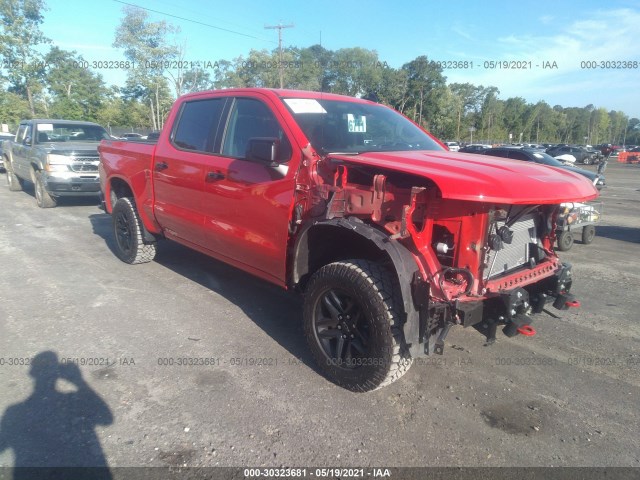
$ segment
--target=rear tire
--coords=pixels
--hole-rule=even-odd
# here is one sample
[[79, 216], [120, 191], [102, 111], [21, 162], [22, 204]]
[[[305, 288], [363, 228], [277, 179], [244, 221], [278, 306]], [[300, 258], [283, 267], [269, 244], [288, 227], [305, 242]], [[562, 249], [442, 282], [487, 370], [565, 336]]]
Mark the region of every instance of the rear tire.
[[588, 225], [582, 228], [582, 243], [585, 244], [591, 244], [593, 241], [595, 237], [596, 231], [595, 226], [591, 225]]
[[44, 183], [41, 172], [34, 172], [34, 176], [35, 194], [37, 205], [41, 208], [52, 208], [57, 206], [57, 200], [47, 192]]
[[402, 304], [393, 278], [384, 268], [377, 264], [363, 260], [348, 260], [328, 264], [315, 273], [308, 284], [304, 305], [304, 330], [311, 352], [322, 371], [333, 382], [349, 390], [363, 392], [374, 390], [390, 384], [406, 373], [412, 364], [412, 359], [405, 345], [399, 308]]
[[143, 239], [143, 228], [133, 200], [132, 198], [124, 197], [117, 200], [112, 210], [112, 223], [115, 242], [115, 254], [124, 262], [130, 264], [138, 264], [150, 262], [154, 259], [156, 252], [156, 242], [146, 243]]
[[24, 186], [24, 181], [14, 173], [11, 164], [5, 159], [5, 167], [7, 179], [7, 183], [10, 191], [22, 191]]
[[561, 251], [568, 251], [572, 246], [574, 242], [573, 236], [571, 232], [567, 230], [562, 232], [558, 237], [557, 241], [558, 245], [558, 249]]

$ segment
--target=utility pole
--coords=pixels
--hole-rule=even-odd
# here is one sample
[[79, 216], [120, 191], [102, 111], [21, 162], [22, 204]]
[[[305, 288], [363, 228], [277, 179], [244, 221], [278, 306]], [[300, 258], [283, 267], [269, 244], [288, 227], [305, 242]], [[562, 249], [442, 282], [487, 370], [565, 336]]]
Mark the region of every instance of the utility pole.
[[280, 24], [272, 26], [264, 26], [265, 29], [278, 29], [278, 38], [279, 60], [279, 76], [280, 88], [282, 89], [284, 85], [283, 59], [282, 56], [282, 29], [289, 28], [293, 28], [294, 26], [293, 24], [285, 25]]

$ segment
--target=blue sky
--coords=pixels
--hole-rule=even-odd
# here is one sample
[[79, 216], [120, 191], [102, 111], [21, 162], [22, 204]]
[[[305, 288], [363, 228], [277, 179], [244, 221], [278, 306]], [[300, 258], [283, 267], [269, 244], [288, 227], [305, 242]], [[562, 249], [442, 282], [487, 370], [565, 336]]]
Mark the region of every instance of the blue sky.
[[[420, 55], [441, 61], [458, 60], [473, 62], [474, 68], [444, 71], [447, 80], [499, 87], [501, 99], [519, 95], [532, 103], [542, 99], [553, 105], [584, 107], [588, 104], [623, 111], [631, 117], [640, 116], [640, 0], [614, 0], [607, 3], [593, 0], [576, 1], [447, 2], [352, 2], [340, 1], [314, 2], [238, 0], [232, 2], [189, 0], [127, 0], [131, 4], [204, 23], [209, 26], [150, 12], [151, 20], [166, 20], [181, 29], [176, 39], [186, 47], [185, 61], [232, 59], [253, 49], [272, 49], [277, 47], [277, 31], [264, 29], [265, 25], [292, 24], [296, 26], [283, 31], [284, 45], [304, 47], [319, 43], [331, 50], [357, 46], [377, 51], [381, 60], [396, 68]], [[42, 29], [55, 45], [65, 49], [78, 51], [88, 61], [123, 59], [122, 51], [112, 48], [115, 31], [123, 15], [123, 3], [112, 0], [49, 0]], [[635, 61], [639, 64], [635, 69], [582, 69], [582, 62]], [[531, 69], [521, 70], [483, 68], [491, 60], [530, 62]], [[120, 84], [124, 77], [116, 71], [98, 70], [108, 83]], [[558, 68], [546, 69], [541, 66], [555, 63]]]

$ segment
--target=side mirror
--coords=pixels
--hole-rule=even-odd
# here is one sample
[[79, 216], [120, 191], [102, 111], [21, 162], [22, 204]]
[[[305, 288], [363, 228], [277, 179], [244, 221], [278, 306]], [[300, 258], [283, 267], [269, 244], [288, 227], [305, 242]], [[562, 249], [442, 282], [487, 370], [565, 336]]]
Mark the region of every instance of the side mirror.
[[26, 136], [28, 137], [25, 137], [22, 143], [24, 144], [22, 145], [30, 145], [32, 143], [32, 139], [31, 136]]
[[261, 162], [273, 167], [278, 166], [278, 160], [280, 152], [280, 140], [274, 137], [255, 137], [249, 139], [245, 158], [249, 160]]

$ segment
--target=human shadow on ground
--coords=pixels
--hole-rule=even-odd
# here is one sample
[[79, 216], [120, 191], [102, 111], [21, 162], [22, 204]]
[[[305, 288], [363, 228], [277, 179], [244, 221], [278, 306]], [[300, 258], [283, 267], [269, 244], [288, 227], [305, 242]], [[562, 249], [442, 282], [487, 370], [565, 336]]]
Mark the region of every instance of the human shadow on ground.
[[[26, 400], [8, 407], [0, 420], [0, 453], [7, 449], [13, 449], [15, 457], [13, 479], [54, 478], [74, 479], [87, 478], [102, 480], [110, 480], [112, 476], [95, 430], [96, 425], [109, 425], [113, 423], [113, 416], [108, 406], [84, 380], [76, 363], [60, 363], [54, 351], [44, 351], [32, 358], [29, 374], [34, 380], [34, 390]], [[65, 391], [58, 391], [56, 384], [61, 379], [68, 385]]]

